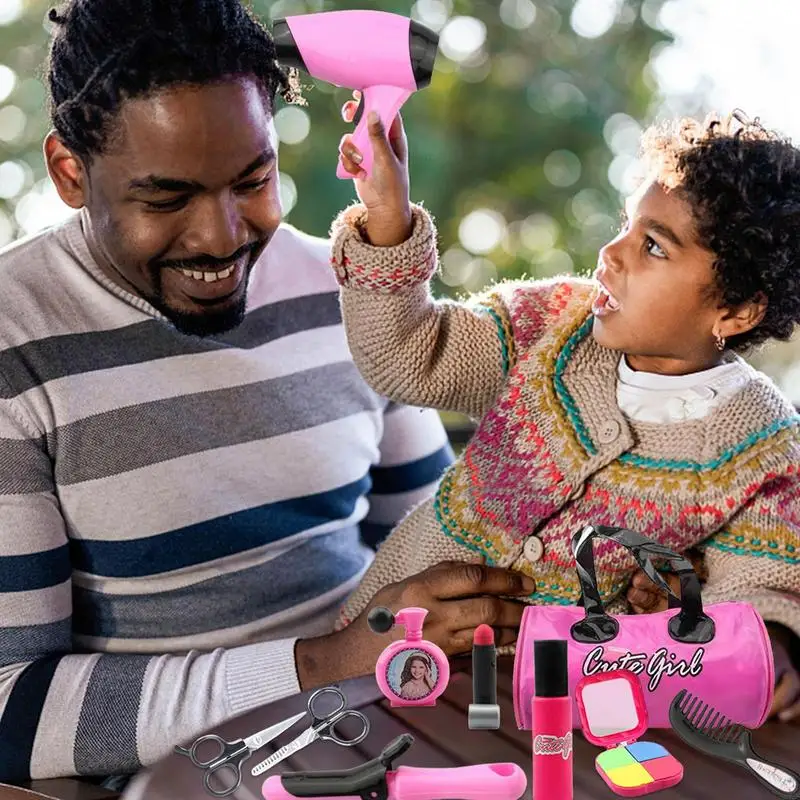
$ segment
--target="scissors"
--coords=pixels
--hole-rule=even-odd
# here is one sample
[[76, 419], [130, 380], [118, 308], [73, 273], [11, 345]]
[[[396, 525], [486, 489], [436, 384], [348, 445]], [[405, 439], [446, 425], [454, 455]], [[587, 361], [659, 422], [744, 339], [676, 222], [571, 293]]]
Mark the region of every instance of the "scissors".
[[[359, 711], [346, 708], [346, 696], [336, 687], [325, 687], [314, 692], [308, 699], [308, 712], [312, 719], [312, 725], [291, 742], [278, 750], [251, 770], [252, 775], [257, 776], [270, 769], [280, 762], [319, 739], [349, 747], [358, 744], [368, 735], [370, 728], [369, 720]], [[362, 725], [362, 731], [353, 738], [347, 739], [336, 736], [335, 725], [347, 717], [354, 717], [359, 719]], [[335, 696], [338, 702], [338, 706], [326, 715], [320, 716], [314, 711], [315, 701], [327, 694]]]
[[[243, 739], [239, 739], [229, 742], [214, 734], [204, 735], [196, 739], [189, 749], [178, 746], [174, 748], [177, 753], [188, 756], [195, 766], [205, 770], [203, 781], [206, 791], [217, 797], [225, 797], [233, 793], [240, 787], [242, 780], [242, 764], [258, 749], [270, 742], [305, 716], [305, 711], [298, 714]], [[200, 760], [197, 756], [197, 749], [206, 742], [214, 742], [219, 748], [219, 753], [206, 760]], [[217, 782], [227, 787], [218, 791], [211, 785], [210, 778], [217, 773]], [[225, 771], [233, 776], [233, 783], [224, 780], [220, 774]]]

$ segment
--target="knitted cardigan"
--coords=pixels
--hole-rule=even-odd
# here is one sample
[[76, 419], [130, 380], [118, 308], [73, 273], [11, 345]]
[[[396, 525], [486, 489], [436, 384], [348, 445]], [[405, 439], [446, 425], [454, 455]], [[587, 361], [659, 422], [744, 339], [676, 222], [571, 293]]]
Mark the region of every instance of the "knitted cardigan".
[[[624, 418], [615, 398], [619, 352], [602, 347], [593, 339], [591, 305], [597, 291], [596, 282], [565, 276], [544, 281], [499, 283], [467, 303], [432, 300], [428, 284], [437, 267], [436, 232], [429, 214], [415, 205], [412, 238], [396, 247], [380, 248], [367, 245], [361, 231], [366, 209], [357, 204], [342, 212], [332, 226], [332, 264], [341, 287], [341, 301], [350, 347], [360, 371], [375, 390], [399, 402], [466, 413], [480, 421], [461, 457], [446, 471], [433, 497], [416, 507], [392, 532], [343, 610], [341, 625], [355, 618], [379, 589], [444, 560], [475, 560], [518, 570], [534, 578], [538, 587], [528, 602], [539, 604], [575, 604], [581, 596], [569, 540], [586, 523], [629, 527], [681, 553], [695, 546], [703, 552], [707, 577], [703, 589], [704, 603], [734, 600], [750, 602], [766, 621], [781, 622], [800, 636], [800, 416], [769, 379], [753, 369], [747, 385], [703, 419], [667, 424], [641, 423]], [[599, 590], [610, 611], [625, 611], [624, 593], [637, 566], [630, 555], [615, 543], [598, 540], [594, 546]], [[533, 563], [525, 557], [525, 540], [535, 534], [544, 546], [544, 555]]]

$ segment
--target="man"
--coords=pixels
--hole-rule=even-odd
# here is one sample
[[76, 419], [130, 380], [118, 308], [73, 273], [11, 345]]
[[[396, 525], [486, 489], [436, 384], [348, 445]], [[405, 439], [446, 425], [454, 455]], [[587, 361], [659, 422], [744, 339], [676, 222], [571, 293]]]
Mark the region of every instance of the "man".
[[[276, 92], [293, 101], [294, 86], [277, 64], [270, 36], [237, 0], [73, 0], [49, 17], [56, 27], [49, 67], [53, 130], [44, 143], [48, 169], [63, 201], [80, 212], [64, 224], [13, 245], [0, 254], [3, 288], [0, 353], [0, 781], [130, 773], [223, 720], [289, 694], [370, 672], [388, 639], [372, 634], [363, 618], [332, 634], [337, 610], [371, 562], [372, 544], [427, 492], [452, 457], [434, 412], [390, 406], [363, 383], [347, 352], [327, 243], [281, 224], [273, 102]], [[374, 599], [385, 606], [422, 605], [430, 610], [425, 634], [451, 653], [468, 651], [473, 629], [483, 621], [509, 630], [518, 626], [522, 606], [501, 597], [534, 591], [520, 575], [477, 565], [444, 565], [389, 588]]]

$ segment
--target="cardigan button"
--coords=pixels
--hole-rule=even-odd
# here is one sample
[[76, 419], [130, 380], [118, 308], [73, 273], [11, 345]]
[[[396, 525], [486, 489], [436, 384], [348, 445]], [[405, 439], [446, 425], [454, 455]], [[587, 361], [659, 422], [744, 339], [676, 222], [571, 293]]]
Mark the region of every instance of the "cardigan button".
[[532, 563], [538, 562], [542, 558], [544, 551], [544, 546], [540, 538], [534, 535], [531, 535], [526, 539], [523, 550], [527, 560]]
[[621, 430], [620, 424], [615, 420], [609, 419], [601, 425], [598, 431], [598, 440], [603, 444], [611, 444], [620, 436]]

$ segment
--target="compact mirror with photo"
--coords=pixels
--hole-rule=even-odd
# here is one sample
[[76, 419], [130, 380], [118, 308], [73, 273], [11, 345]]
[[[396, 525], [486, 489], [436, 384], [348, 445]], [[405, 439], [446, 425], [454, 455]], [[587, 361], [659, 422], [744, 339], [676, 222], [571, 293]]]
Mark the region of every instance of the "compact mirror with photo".
[[595, 762], [596, 769], [607, 785], [618, 795], [628, 797], [640, 796], [671, 787], [680, 782], [683, 776], [683, 767], [661, 744], [638, 740], [648, 729], [647, 710], [642, 688], [636, 676], [628, 670], [620, 669], [581, 678], [576, 687], [576, 698], [582, 727], [586, 740], [608, 749], [598, 755]]

